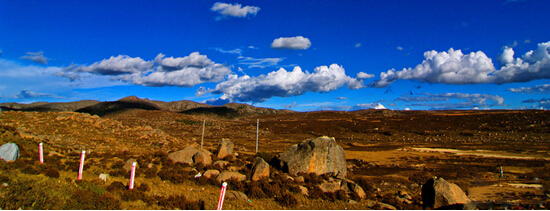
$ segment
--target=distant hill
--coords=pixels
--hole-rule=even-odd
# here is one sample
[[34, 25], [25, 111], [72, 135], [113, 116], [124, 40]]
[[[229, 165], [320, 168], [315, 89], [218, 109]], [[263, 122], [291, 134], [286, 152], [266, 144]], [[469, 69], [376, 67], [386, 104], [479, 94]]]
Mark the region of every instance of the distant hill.
[[142, 99], [135, 96], [128, 96], [115, 101], [108, 101], [104, 102], [89, 100], [61, 103], [56, 103], [38, 102], [29, 104], [9, 103], [1, 103], [0, 107], [3, 110], [52, 112], [63, 111], [71, 111], [85, 113], [102, 116], [112, 114], [116, 114], [130, 109], [157, 110], [175, 112], [186, 114], [194, 114], [215, 115], [223, 117], [234, 117], [246, 115], [278, 114], [295, 112], [290, 110], [279, 110], [268, 108], [261, 108], [252, 106], [247, 104], [231, 103], [221, 106], [213, 106], [186, 100], [166, 102], [150, 100], [146, 98]]

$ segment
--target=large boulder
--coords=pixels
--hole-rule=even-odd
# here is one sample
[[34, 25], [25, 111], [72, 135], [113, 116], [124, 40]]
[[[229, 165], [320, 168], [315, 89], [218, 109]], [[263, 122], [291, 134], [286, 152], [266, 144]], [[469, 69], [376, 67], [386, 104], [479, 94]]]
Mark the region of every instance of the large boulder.
[[224, 137], [219, 143], [217, 150], [217, 156], [219, 159], [223, 159], [227, 156], [229, 155], [233, 155], [233, 146], [234, 146], [231, 140], [229, 139], [225, 139]]
[[268, 177], [270, 176], [270, 172], [269, 165], [268, 163], [264, 161], [264, 159], [260, 157], [256, 157], [255, 160], [255, 162], [252, 169], [252, 173], [251, 180], [253, 181], [257, 181], [264, 177]]
[[18, 159], [20, 155], [19, 151], [19, 147], [14, 143], [6, 143], [0, 147], [0, 159], [7, 161], [14, 161]]
[[226, 181], [231, 179], [235, 179], [241, 182], [246, 180], [246, 175], [244, 175], [238, 172], [232, 172], [226, 171], [228, 172], [223, 172], [219, 174], [216, 178], [216, 180], [218, 180], [220, 182]]
[[327, 173], [332, 173], [340, 178], [345, 178], [347, 173], [345, 156], [345, 152], [343, 148], [337, 144], [334, 138], [324, 136], [304, 141], [291, 147], [285, 152], [281, 154], [279, 158], [283, 163], [284, 168], [288, 168], [288, 172], [292, 175], [296, 175], [299, 173], [315, 173], [319, 175]]
[[212, 161], [210, 157], [212, 153], [204, 149], [198, 149], [193, 146], [186, 147], [188, 148], [171, 153], [166, 157], [171, 160], [175, 163], [179, 162], [184, 163], [190, 164], [203, 163], [203, 165], [210, 165]]
[[471, 204], [471, 200], [469, 199], [461, 188], [455, 184], [446, 181], [442, 178], [432, 178], [425, 183], [422, 187], [422, 194], [423, 206], [436, 209], [440, 208], [447, 209], [445, 208], [453, 209], [458, 208], [462, 208], [467, 205]]

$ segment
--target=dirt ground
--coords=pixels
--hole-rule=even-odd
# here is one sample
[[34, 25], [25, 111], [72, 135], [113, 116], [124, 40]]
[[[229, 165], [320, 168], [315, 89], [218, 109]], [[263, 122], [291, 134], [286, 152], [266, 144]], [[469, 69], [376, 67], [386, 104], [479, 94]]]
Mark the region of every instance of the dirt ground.
[[459, 185], [476, 204], [481, 209], [527, 208], [544, 209], [549, 200], [544, 183], [550, 182], [550, 112], [536, 110], [514, 111], [409, 111], [367, 110], [352, 112], [327, 111], [234, 117], [229, 118], [213, 114], [187, 114], [165, 111], [131, 109], [99, 117], [71, 112], [1, 112], [0, 125], [14, 128], [31, 138], [46, 140], [54, 153], [73, 153], [85, 148], [99, 153], [111, 151], [122, 151], [145, 152], [153, 150], [172, 152], [192, 144], [200, 145], [202, 138], [203, 121], [205, 121], [204, 146], [212, 152], [222, 138], [230, 138], [234, 143], [237, 154], [255, 155], [256, 123], [259, 119], [259, 152], [279, 153], [304, 140], [321, 136], [334, 137], [345, 150], [349, 173], [348, 177], [363, 177], [372, 181], [374, 191], [381, 195], [395, 194], [399, 191], [406, 191], [414, 198], [420, 197], [420, 186], [435, 175]]

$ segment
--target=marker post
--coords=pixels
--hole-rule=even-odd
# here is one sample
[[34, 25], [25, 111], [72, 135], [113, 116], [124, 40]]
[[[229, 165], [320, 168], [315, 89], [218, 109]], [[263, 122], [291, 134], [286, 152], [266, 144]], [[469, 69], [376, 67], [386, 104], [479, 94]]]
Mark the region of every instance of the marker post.
[[84, 164], [85, 154], [85, 150], [83, 150], [81, 154], [80, 165], [79, 167], [78, 180], [81, 180], [82, 178], [82, 173]]
[[256, 155], [258, 152], [258, 143], [259, 129], [259, 119], [257, 119], [257, 124], [256, 139]]
[[43, 143], [39, 143], [39, 160], [42, 165], [44, 163], [43, 158]]
[[136, 162], [133, 162], [132, 164], [131, 173], [129, 185], [129, 189], [132, 190], [134, 186], [135, 171], [136, 167]]
[[227, 186], [227, 184], [225, 181], [222, 185], [222, 186], [219, 199], [218, 203], [217, 210], [222, 210], [224, 198]]

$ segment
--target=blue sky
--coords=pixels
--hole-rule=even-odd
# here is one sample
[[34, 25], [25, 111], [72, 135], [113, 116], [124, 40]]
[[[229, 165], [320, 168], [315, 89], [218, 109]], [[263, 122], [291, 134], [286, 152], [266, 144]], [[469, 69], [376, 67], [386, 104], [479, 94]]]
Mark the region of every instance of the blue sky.
[[0, 102], [62, 102], [84, 100], [110, 101], [133, 95], [143, 98], [166, 101], [189, 100], [217, 105], [232, 102], [253, 104], [257, 106], [300, 111], [319, 110], [350, 110], [377, 108], [422, 110], [441, 109], [530, 109], [550, 106], [550, 20], [548, 16], [549, 0], [424, 1], [252, 1], [22, 1], [0, 1]]

